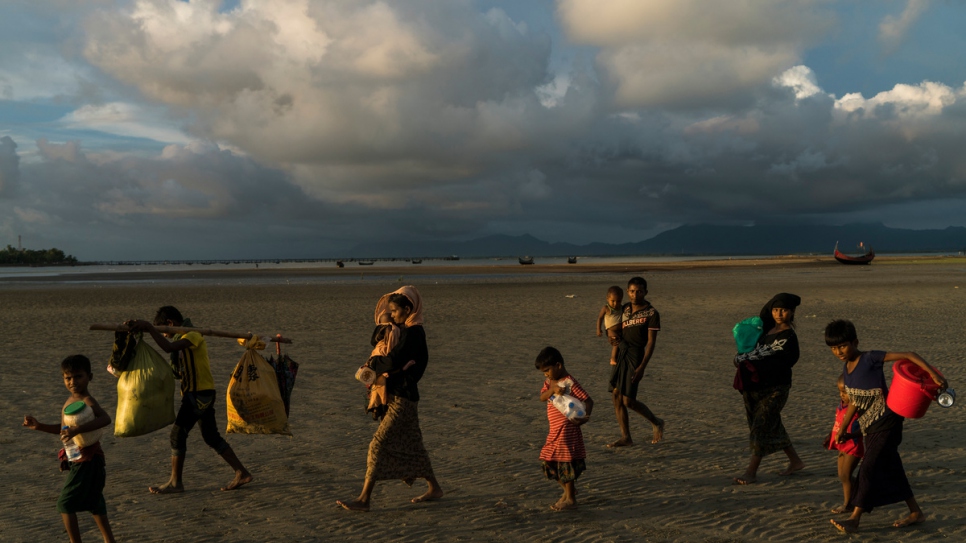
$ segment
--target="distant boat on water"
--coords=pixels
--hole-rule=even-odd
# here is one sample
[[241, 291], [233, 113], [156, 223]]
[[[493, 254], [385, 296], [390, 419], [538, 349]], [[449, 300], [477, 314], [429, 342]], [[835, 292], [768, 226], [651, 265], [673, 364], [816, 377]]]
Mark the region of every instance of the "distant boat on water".
[[443, 260], [457, 261], [461, 258], [457, 255], [453, 255], [445, 257], [444, 256]]
[[420, 264], [422, 263], [422, 259], [412, 259], [411, 262], [413, 264]]
[[534, 264], [534, 262], [533, 257], [528, 255], [529, 256], [523, 256], [518, 258], [520, 264], [523, 265], [530, 265]]
[[370, 261], [365, 261], [362, 260], [358, 261], [358, 264], [362, 266], [370, 266], [374, 264], [374, 261], [368, 260]]
[[835, 248], [833, 254], [835, 260], [843, 264], [850, 265], [855, 265], [870, 264], [875, 256], [874, 249], [870, 246], [866, 246], [861, 241], [859, 244], [858, 249], [864, 253], [856, 256], [847, 255], [839, 251], [838, 246], [838, 242], [836, 242]]
[[575, 256], [571, 256], [573, 257], [568, 257], [568, 261], [567, 259], [568, 264], [576, 264], [577, 262], [577, 257]]

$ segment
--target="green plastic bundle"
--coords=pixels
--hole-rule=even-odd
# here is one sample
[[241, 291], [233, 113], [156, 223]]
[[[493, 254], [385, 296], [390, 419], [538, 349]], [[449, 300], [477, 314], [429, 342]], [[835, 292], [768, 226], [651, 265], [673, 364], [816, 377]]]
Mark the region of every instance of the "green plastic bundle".
[[756, 316], [742, 320], [733, 327], [733, 333], [736, 343], [738, 353], [745, 353], [753, 351], [763, 331], [763, 322], [760, 317]]
[[119, 372], [117, 387], [118, 400], [115, 421], [114, 435], [118, 437], [133, 437], [147, 434], [170, 425], [175, 421], [174, 398], [174, 376], [170, 365], [167, 360], [139, 337], [135, 349], [135, 354], [124, 371]]

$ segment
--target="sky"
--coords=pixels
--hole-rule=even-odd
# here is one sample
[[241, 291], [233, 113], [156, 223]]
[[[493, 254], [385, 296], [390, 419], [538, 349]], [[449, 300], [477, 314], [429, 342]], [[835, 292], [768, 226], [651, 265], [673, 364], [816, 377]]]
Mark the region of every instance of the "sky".
[[5, 0], [0, 19], [0, 246], [56, 247], [83, 260], [331, 258], [367, 242], [463, 241], [495, 234], [530, 235], [553, 243], [637, 242], [684, 224], [841, 224], [878, 221], [895, 228], [927, 229], [966, 225], [966, 3], [953, 0], [259, 0]]

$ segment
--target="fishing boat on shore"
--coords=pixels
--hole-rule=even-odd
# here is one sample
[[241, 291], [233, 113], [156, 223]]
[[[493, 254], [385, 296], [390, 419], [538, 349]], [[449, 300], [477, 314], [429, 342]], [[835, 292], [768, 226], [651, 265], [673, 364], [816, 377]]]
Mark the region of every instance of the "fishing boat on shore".
[[372, 266], [374, 263], [374, 261], [368, 260], [369, 261], [361, 260], [359, 262], [358, 260], [358, 265], [365, 266]]
[[835, 248], [833, 254], [835, 260], [843, 264], [850, 265], [855, 265], [870, 264], [875, 256], [875, 252], [871, 246], [866, 246], [861, 241], [857, 248], [864, 253], [855, 256], [847, 255], [839, 251], [838, 246], [838, 242], [836, 242]]
[[411, 262], [413, 264], [420, 264], [422, 263], [422, 259], [412, 259]]
[[568, 257], [568, 261], [567, 259], [568, 264], [576, 264], [577, 262], [577, 258], [576, 256], [575, 256]]
[[523, 256], [518, 258], [520, 264], [523, 265], [530, 265], [534, 264], [534, 261], [532, 256], [526, 255], [528, 256]]

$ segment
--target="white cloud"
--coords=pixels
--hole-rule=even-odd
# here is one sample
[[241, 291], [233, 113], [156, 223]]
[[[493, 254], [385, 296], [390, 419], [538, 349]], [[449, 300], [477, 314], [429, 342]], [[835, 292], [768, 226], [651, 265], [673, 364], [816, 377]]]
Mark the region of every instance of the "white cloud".
[[803, 99], [813, 96], [822, 92], [820, 87], [818, 86], [815, 74], [811, 69], [803, 65], [798, 65], [787, 70], [773, 80], [775, 85], [786, 87], [793, 89], [797, 99]]
[[806, 45], [819, 39], [830, 28], [831, 18], [820, 2], [785, 2], [773, 0], [751, 0], [717, 3], [698, 0], [659, 0], [644, 2], [633, 0], [558, 0], [558, 11], [569, 37], [576, 42], [600, 47], [599, 66], [614, 87], [614, 98], [618, 107], [668, 106], [673, 107], [703, 107], [733, 103], [741, 93], [770, 80], [777, 74], [798, 62]]
[[444, 6], [417, 0], [390, 2], [356, 0], [351, 2], [267, 0], [247, 3], [228, 13], [218, 13], [212, 4], [178, 2], [174, 0], [139, 0], [133, 12], [104, 14], [89, 22], [85, 56], [95, 65], [154, 100], [188, 112], [193, 117], [192, 134], [241, 147], [261, 159], [275, 163], [357, 165], [363, 173], [374, 163], [396, 164], [404, 156], [424, 171], [435, 163], [442, 174], [453, 170], [452, 162], [476, 159], [469, 155], [506, 145], [506, 135], [492, 133], [495, 126], [525, 135], [536, 127], [528, 100], [537, 105], [533, 88], [545, 83], [549, 44], [545, 37], [529, 35], [525, 25], [515, 24], [498, 10], [478, 14], [462, 1]]
[[907, 36], [912, 27], [929, 7], [929, 0], [908, 0], [903, 11], [898, 17], [891, 15], [886, 16], [879, 25], [879, 40], [884, 47], [886, 52], [891, 54], [900, 46]]
[[850, 93], [835, 101], [836, 109], [844, 113], [851, 114], [859, 113], [863, 116], [879, 116], [885, 119], [896, 117], [907, 121], [924, 120], [941, 115], [944, 109], [957, 103], [966, 96], [966, 85], [957, 90], [940, 83], [925, 81], [917, 85], [897, 84], [893, 89], [879, 93], [868, 100], [858, 93]]
[[152, 139], [156, 141], [170, 143], [187, 143], [191, 139], [168, 119], [163, 111], [157, 109], [148, 110], [140, 105], [122, 102], [113, 102], [108, 104], [85, 105], [65, 115], [60, 121], [65, 128], [77, 130], [94, 130], [122, 136]]
[[537, 86], [535, 91], [542, 105], [547, 108], [552, 108], [560, 105], [570, 85], [571, 80], [569, 75], [565, 74], [557, 74], [551, 82], [544, 85]]

